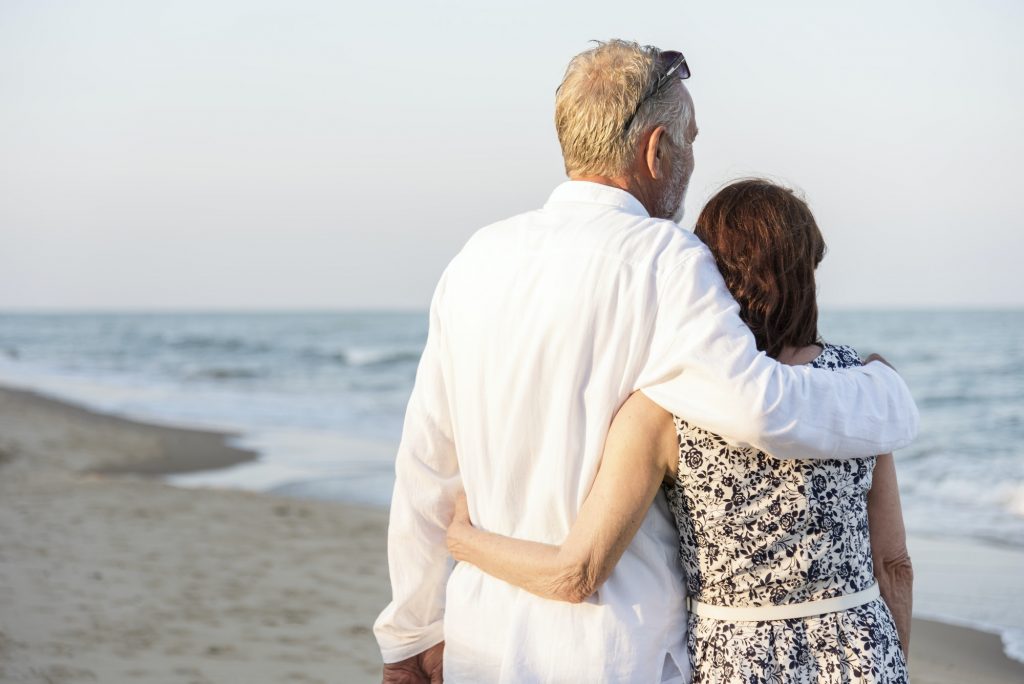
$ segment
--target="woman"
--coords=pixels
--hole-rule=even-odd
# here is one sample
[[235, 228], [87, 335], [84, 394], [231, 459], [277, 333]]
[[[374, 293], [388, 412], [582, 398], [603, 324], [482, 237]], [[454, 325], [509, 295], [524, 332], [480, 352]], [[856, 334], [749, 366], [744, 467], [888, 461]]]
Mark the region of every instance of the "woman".
[[[679, 528], [681, 558], [691, 600], [688, 643], [694, 682], [907, 682], [905, 648], [909, 633], [909, 567], [891, 454], [847, 460], [778, 460], [754, 449], [732, 447], [716, 435], [669, 414], [638, 392], [625, 401], [610, 427], [600, 471], [567, 539], [560, 547], [518, 540], [474, 529], [461, 502], [447, 537], [453, 556], [539, 596], [580, 602], [600, 587], [629, 543], [661, 486]], [[782, 362], [834, 369], [861, 364], [853, 349], [818, 342], [814, 271], [824, 254], [825, 244], [808, 206], [787, 189], [762, 180], [745, 180], [729, 185], [712, 198], [699, 217], [695, 232], [708, 245], [761, 350]], [[877, 537], [892, 541], [889, 548], [872, 548], [868, 529]], [[895, 521], [896, 529], [879, 530], [873, 519]], [[898, 617], [877, 594], [879, 586]]]

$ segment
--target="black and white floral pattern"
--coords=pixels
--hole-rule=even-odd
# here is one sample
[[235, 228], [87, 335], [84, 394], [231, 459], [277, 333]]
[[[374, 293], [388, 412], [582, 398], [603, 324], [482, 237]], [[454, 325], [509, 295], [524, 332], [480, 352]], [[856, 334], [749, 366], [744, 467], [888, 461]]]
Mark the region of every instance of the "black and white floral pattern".
[[[675, 417], [680, 453], [678, 481], [664, 488], [679, 529], [681, 554], [690, 594], [701, 601], [722, 606], [767, 606], [830, 598], [863, 590], [874, 582], [868, 527], [866, 495], [871, 485], [875, 457], [846, 460], [780, 460], [754, 449], [732, 447], [718, 436]], [[690, 615], [689, 643], [694, 683], [907, 682], [907, 670], [891, 614], [881, 598], [856, 608], [809, 618], [754, 622], [729, 622]], [[811, 365], [818, 368], [836, 369], [862, 365], [857, 353], [850, 347], [827, 345]]]

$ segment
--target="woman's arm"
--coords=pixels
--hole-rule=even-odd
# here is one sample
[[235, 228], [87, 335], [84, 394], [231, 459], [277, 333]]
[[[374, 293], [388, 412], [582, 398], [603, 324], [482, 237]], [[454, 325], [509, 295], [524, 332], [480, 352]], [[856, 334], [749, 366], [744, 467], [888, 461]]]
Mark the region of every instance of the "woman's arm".
[[448, 532], [448, 548], [456, 560], [469, 562], [489, 574], [545, 598], [579, 603], [589, 597], [609, 575], [639, 528], [664, 479], [674, 473], [678, 456], [678, 444], [671, 415], [638, 391], [628, 399], [616, 414], [607, 437], [600, 467], [593, 486], [566, 540], [559, 546], [519, 540], [480, 530], [472, 527], [464, 499], [457, 504], [455, 518]]
[[901, 508], [894, 461], [892, 454], [878, 456], [874, 470], [872, 486], [868, 495], [868, 516], [874, 571], [882, 596], [893, 615], [904, 655], [908, 655], [911, 622], [913, 571], [906, 545], [906, 535]]

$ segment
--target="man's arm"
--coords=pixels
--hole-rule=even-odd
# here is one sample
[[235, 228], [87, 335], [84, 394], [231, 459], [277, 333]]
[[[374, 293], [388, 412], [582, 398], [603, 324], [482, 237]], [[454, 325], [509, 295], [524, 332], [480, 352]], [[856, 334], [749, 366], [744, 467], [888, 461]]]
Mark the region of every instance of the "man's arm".
[[904, 656], [908, 656], [912, 608], [913, 571], [906, 543], [906, 536], [899, 495], [894, 460], [892, 454], [878, 456], [873, 473], [872, 486], [868, 495], [868, 511], [869, 529], [874, 571], [883, 599], [893, 615]]
[[428, 336], [419, 364], [413, 389], [406, 413], [402, 437], [396, 460], [396, 480], [390, 511], [388, 550], [392, 600], [376, 620], [374, 630], [385, 663], [398, 663], [422, 654], [442, 641], [445, 588], [452, 565], [446, 546], [446, 530], [452, 517], [455, 496], [462, 486], [454, 445], [448, 395], [444, 375], [444, 347], [441, 310], [445, 278], [443, 274], [431, 303]]
[[882, 362], [836, 371], [784, 365], [758, 351], [752, 334], [740, 318], [739, 307], [727, 289], [708, 249], [701, 244], [689, 257], [659, 277], [657, 320], [650, 345], [650, 356], [636, 386], [664, 409], [723, 436], [735, 445], [756, 447], [779, 458], [848, 458], [889, 452], [907, 445], [916, 437], [919, 416], [909, 390], [897, 373]]

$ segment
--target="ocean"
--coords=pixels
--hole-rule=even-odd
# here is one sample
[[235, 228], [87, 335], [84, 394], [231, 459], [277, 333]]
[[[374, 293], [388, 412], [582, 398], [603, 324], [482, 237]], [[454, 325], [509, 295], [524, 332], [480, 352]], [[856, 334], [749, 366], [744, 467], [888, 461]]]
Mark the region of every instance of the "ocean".
[[[230, 487], [387, 506], [393, 481], [393, 459], [427, 326], [426, 312], [263, 312], [259, 313], [192, 313], [0, 314], [0, 384], [29, 388], [98, 410], [167, 425], [223, 429], [239, 433], [232, 443], [259, 451], [258, 461], [220, 470], [170, 476], [167, 480], [181, 486]], [[1004, 567], [1010, 591], [948, 602], [940, 585], [918, 596], [917, 612], [1002, 633], [1009, 655], [1024, 660], [1024, 311], [825, 311], [819, 327], [825, 340], [883, 354], [906, 379], [921, 409], [921, 431], [916, 443], [896, 454], [907, 531], [925, 539], [965, 541], [963, 548], [990, 550]]]

